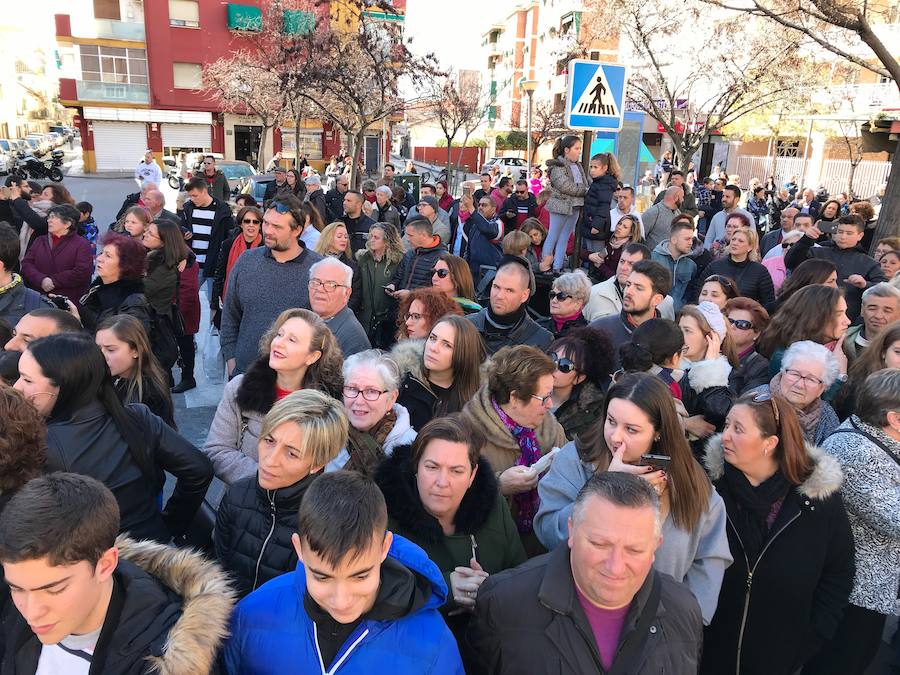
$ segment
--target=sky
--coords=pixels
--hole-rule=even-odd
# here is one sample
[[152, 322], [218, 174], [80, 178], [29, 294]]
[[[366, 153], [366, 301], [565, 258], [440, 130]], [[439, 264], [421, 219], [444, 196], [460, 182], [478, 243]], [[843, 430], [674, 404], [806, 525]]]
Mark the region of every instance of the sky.
[[486, 30], [492, 21], [501, 17], [504, 8], [508, 9], [517, 3], [513, 0], [456, 0], [446, 3], [440, 3], [435, 0], [407, 0], [405, 35], [413, 40], [410, 48], [414, 53], [424, 55], [432, 51], [445, 68], [482, 70], [485, 63], [481, 49], [481, 33]]

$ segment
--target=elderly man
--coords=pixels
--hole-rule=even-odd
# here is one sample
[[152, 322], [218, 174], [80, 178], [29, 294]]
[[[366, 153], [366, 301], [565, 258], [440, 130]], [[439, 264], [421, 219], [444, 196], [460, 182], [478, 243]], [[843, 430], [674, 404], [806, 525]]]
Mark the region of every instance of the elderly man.
[[327, 210], [325, 196], [321, 183], [321, 179], [318, 175], [314, 174], [305, 178], [304, 181], [307, 191], [305, 201], [309, 202], [316, 210], [324, 224], [327, 216]]
[[348, 305], [352, 290], [353, 269], [333, 257], [327, 257], [311, 265], [308, 284], [311, 309], [324, 320], [334, 335], [345, 357], [372, 348], [365, 331]]
[[[143, 184], [139, 192], [131, 193], [126, 196], [115, 218], [116, 222], [120, 221], [123, 217], [128, 208], [137, 205], [145, 205], [145, 197], [148, 192], [159, 189], [159, 184], [147, 181]], [[28, 193], [30, 194], [31, 191], [29, 186]]]
[[264, 193], [263, 203], [266, 205], [272, 200], [281, 192], [288, 189], [286, 181], [286, 169], [280, 165], [275, 167], [274, 172], [275, 180], [268, 183]]
[[399, 212], [391, 201], [393, 192], [391, 187], [384, 185], [380, 185], [375, 191], [375, 203], [372, 210], [371, 217], [377, 222], [385, 222], [394, 225], [399, 231], [401, 227], [401, 217]]
[[703, 634], [702, 616], [697, 602], [688, 587], [653, 569], [654, 555], [661, 541], [660, 500], [650, 483], [631, 473], [612, 471], [595, 472], [577, 495], [568, 525], [568, 544], [514, 569], [488, 576], [478, 591], [474, 615], [465, 638], [483, 672], [493, 675], [528, 673], [627, 673], [631, 675], [653, 675], [664, 672], [684, 675], [697, 673]]
[[818, 218], [821, 208], [820, 202], [816, 200], [815, 192], [810, 188], [805, 188], [802, 192], [801, 197], [793, 202], [791, 206], [798, 209], [800, 213], [809, 214], [815, 222]]
[[680, 208], [684, 195], [684, 190], [677, 186], [670, 186], [665, 192], [662, 200], [648, 208], [642, 215], [642, 223], [644, 230], [644, 243], [651, 251], [662, 242], [667, 241], [670, 235], [671, 225], [673, 219], [680, 214]]
[[165, 209], [165, 196], [160, 190], [156, 189], [145, 191], [143, 199], [144, 205], [149, 210], [152, 220], [165, 219], [169, 220], [178, 225], [182, 225], [180, 219], [175, 213]]
[[288, 210], [283, 212], [273, 207], [265, 212], [262, 229], [264, 245], [242, 253], [230, 272], [221, 323], [220, 344], [230, 374], [241, 373], [258, 355], [260, 339], [280, 313], [286, 309], [297, 307], [310, 308], [308, 287], [309, 269], [321, 256], [303, 246], [299, 238], [304, 221], [297, 198], [289, 195], [281, 200]]
[[760, 243], [760, 253], [761, 257], [765, 257], [768, 252], [782, 243], [785, 235], [795, 229], [795, 218], [799, 215], [799, 211], [793, 207], [787, 207], [781, 211], [780, 218], [780, 228], [772, 230], [763, 237]]
[[880, 282], [863, 291], [861, 313], [863, 324], [851, 327], [847, 332], [843, 342], [843, 350], [850, 363], [860, 356], [869, 343], [887, 326], [900, 319], [900, 291], [888, 282]]
[[338, 220], [345, 224], [350, 236], [351, 247], [354, 254], [359, 250], [365, 247], [369, 229], [376, 221], [365, 214], [363, 209], [364, 197], [360, 192], [353, 190], [348, 190], [344, 195], [343, 205], [344, 213]]
[[350, 183], [349, 175], [343, 174], [336, 178], [335, 187], [325, 193], [326, 213], [325, 220], [326, 224], [340, 219], [344, 212], [344, 198], [349, 189]]

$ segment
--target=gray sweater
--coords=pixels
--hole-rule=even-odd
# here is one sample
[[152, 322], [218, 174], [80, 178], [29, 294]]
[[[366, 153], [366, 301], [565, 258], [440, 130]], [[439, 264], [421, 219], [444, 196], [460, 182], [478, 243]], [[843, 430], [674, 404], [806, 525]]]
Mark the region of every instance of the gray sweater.
[[[675, 526], [670, 513], [665, 519], [662, 529], [662, 542], [656, 552], [653, 566], [658, 571], [671, 575], [675, 580], [686, 584], [696, 598], [701, 608], [704, 624], [708, 625], [714, 615], [725, 570], [733, 560], [726, 535], [726, 514], [723, 500], [713, 488], [710, 496], [709, 507], [699, 520], [692, 533]], [[568, 535], [567, 524], [578, 492], [594, 471], [594, 466], [581, 460], [573, 442], [568, 442], [555, 457], [550, 469], [539, 482], [540, 508], [534, 520], [534, 530], [541, 543], [550, 550], [566, 542]]]
[[241, 373], [259, 354], [259, 341], [282, 311], [293, 308], [310, 308], [308, 288], [309, 268], [322, 257], [313, 251], [305, 249], [294, 259], [284, 263], [276, 262], [267, 246], [262, 246], [243, 253], [238, 259], [230, 273], [222, 315], [220, 337], [221, 348], [225, 360], [236, 358], [236, 373]]
[[365, 331], [350, 308], [345, 306], [342, 310], [325, 322], [334, 335], [345, 357], [370, 349], [371, 345]]

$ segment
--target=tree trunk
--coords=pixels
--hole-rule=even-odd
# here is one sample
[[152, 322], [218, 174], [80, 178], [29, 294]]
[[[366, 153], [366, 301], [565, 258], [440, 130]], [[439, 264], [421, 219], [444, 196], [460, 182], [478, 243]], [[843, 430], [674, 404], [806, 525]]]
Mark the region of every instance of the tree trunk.
[[850, 170], [848, 178], [848, 182], [847, 193], [848, 199], [852, 202], [855, 198], [854, 183], [855, 175], [858, 165], [859, 161], [854, 161], [851, 157], [850, 164]]
[[263, 124], [260, 139], [257, 158], [257, 167], [260, 172], [264, 171], [267, 159], [265, 156], [265, 151], [269, 130], [273, 128], [273, 125], [269, 125]]
[[348, 134], [348, 138], [352, 143], [352, 148], [349, 153], [352, 158], [352, 163], [350, 179], [351, 189], [358, 190], [361, 180], [358, 167], [364, 141], [364, 135], [367, 127], [363, 127], [354, 135]]
[[453, 138], [448, 137], [444, 136], [447, 138], [447, 162], [446, 167], [448, 179], [448, 192], [450, 188], [450, 183], [452, 179], [452, 169], [453, 165], [452, 158], [452, 142]]
[[894, 150], [892, 159], [891, 170], [880, 210], [875, 233], [870, 250], [871, 254], [874, 250], [876, 242], [883, 238], [900, 234], [900, 193], [900, 144]]
[[294, 116], [294, 126], [295, 148], [294, 168], [297, 169], [299, 168], [300, 155], [299, 146], [299, 140], [300, 136], [299, 131], [299, 126], [302, 119], [298, 116]]

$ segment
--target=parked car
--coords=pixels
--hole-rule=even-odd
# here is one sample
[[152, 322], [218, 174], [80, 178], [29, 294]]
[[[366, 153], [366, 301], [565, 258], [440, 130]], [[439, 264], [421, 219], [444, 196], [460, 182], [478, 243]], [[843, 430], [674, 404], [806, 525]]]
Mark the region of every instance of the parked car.
[[11, 156], [5, 153], [0, 153], [0, 175], [5, 175], [9, 173], [9, 170], [14, 160]]
[[495, 166], [499, 168], [501, 175], [505, 174], [507, 170], [514, 179], [527, 179], [528, 166], [526, 160], [513, 157], [494, 157], [487, 160], [482, 169], [482, 173], [485, 173]]
[[237, 193], [242, 179], [249, 178], [257, 173], [255, 168], [250, 164], [244, 161], [217, 159], [216, 164], [217, 168], [223, 172], [229, 183], [230, 190], [233, 194]]
[[53, 148], [59, 147], [63, 142], [64, 140], [61, 134], [57, 132], [51, 131], [46, 134], [46, 138]]
[[40, 156], [44, 154], [46, 150], [45, 144], [42, 144], [39, 139], [32, 136], [27, 136], [24, 140], [26, 144], [25, 152]]
[[62, 142], [68, 141], [73, 135], [73, 131], [70, 127], [63, 125], [55, 125], [49, 127], [49, 131], [52, 132], [58, 133], [62, 139]]
[[192, 152], [186, 154], [185, 160], [188, 168], [188, 174], [191, 176], [200, 169], [204, 156], [211, 155], [215, 158], [217, 163], [224, 160], [224, 155], [220, 153], [206, 152]]
[[237, 191], [238, 194], [251, 194], [258, 203], [263, 202], [266, 189], [269, 183], [275, 180], [274, 174], [256, 174], [241, 179]]

